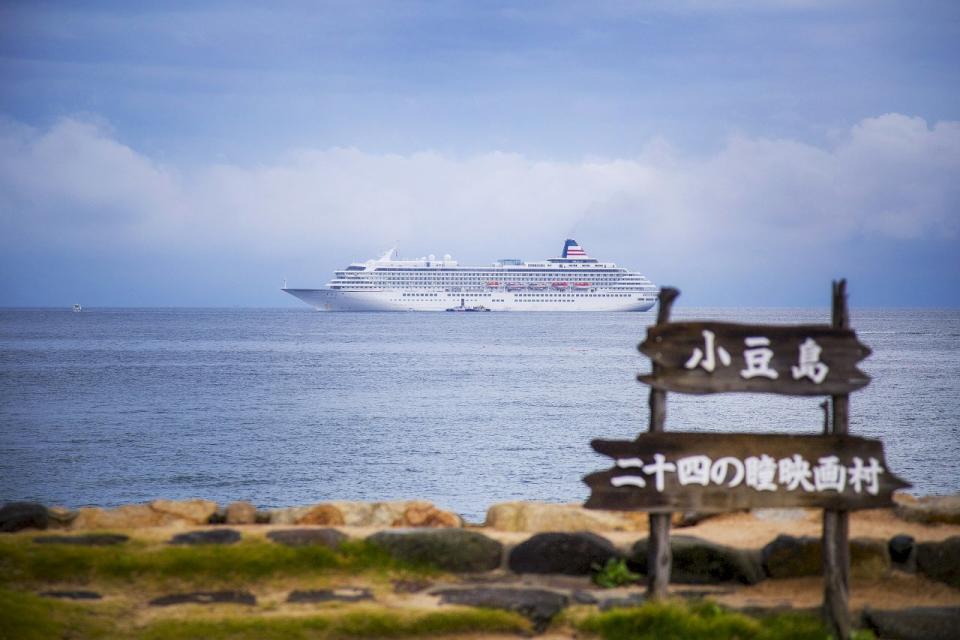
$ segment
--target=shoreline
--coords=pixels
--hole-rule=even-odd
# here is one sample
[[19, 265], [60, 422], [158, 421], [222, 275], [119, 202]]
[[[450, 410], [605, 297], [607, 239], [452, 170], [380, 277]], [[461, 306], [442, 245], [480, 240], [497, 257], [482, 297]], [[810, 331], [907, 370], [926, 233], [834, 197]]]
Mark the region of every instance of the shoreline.
[[[483, 525], [471, 524], [424, 501], [368, 503], [332, 502], [260, 513], [248, 503], [232, 503], [223, 509], [209, 501], [162, 501], [107, 510], [89, 508], [75, 512], [36, 505], [49, 517], [46, 529], [27, 526], [0, 536], [0, 563], [9, 570], [3, 588], [23, 599], [22, 607], [69, 607], [72, 615], [102, 615], [135, 638], [142, 630], [177, 624], [218, 625], [298, 624], [308, 616], [322, 616], [327, 625], [343, 619], [394, 616], [392, 624], [428, 616], [466, 616], [465, 630], [482, 623], [490, 609], [510, 613], [514, 632], [497, 632], [498, 638], [547, 632], [549, 638], [580, 638], [583, 623], [622, 609], [640, 616], [645, 609], [646, 514], [587, 511], [580, 506], [525, 502], [493, 504]], [[694, 615], [701, 603], [758, 620], [777, 615], [799, 615], [815, 625], [823, 594], [820, 509], [770, 509], [716, 514], [675, 514], [671, 537], [674, 561], [668, 601]], [[930, 626], [960, 617], [960, 495], [937, 498], [898, 497], [896, 508], [852, 512], [850, 520], [851, 577], [849, 610], [862, 627], [882, 629], [884, 624], [920, 624], [912, 638], [928, 638]], [[604, 585], [599, 579], [613, 561], [636, 574], [624, 582]], [[0, 509], [0, 527], [11, 524], [9, 504]]]

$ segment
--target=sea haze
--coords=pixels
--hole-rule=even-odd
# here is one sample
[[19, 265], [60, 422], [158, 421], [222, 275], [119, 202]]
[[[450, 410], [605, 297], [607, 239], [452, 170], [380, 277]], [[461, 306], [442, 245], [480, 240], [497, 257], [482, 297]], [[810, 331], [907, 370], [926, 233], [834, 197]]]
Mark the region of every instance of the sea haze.
[[[74, 314], [68, 309], [0, 310], [0, 500], [36, 500], [47, 504], [111, 506], [160, 498], [203, 497], [225, 503], [243, 498], [265, 508], [333, 500], [427, 499], [477, 522], [490, 504], [509, 500], [582, 501], [588, 495], [580, 477], [609, 465], [588, 446], [593, 437], [631, 439], [647, 425], [647, 388], [634, 380], [650, 364], [635, 350], [654, 314], [534, 313], [318, 313], [308, 309], [97, 309]], [[852, 395], [850, 428], [853, 435], [883, 438], [890, 468], [913, 484], [915, 493], [943, 493], [960, 491], [956, 467], [960, 454], [960, 310], [857, 310], [851, 320], [861, 340], [874, 351], [861, 367], [874, 378], [869, 387]], [[668, 395], [667, 430], [812, 433], [822, 430], [821, 398], [796, 398], [757, 394], [698, 396]], [[705, 318], [754, 323], [829, 322], [825, 309], [680, 309], [674, 319]]]

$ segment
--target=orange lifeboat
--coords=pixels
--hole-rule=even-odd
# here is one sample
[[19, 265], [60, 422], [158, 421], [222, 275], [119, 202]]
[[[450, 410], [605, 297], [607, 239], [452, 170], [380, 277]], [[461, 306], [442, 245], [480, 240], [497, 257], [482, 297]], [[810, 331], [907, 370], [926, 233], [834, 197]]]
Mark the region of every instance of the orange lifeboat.
[[565, 281], [555, 281], [551, 283], [551, 285], [554, 289], [565, 289], [568, 287], [568, 283]]
[[575, 282], [573, 286], [577, 288], [587, 288], [591, 286], [591, 282]]
[[493, 280], [486, 282], [486, 286], [489, 288], [498, 288], [500, 285], [499, 281]]

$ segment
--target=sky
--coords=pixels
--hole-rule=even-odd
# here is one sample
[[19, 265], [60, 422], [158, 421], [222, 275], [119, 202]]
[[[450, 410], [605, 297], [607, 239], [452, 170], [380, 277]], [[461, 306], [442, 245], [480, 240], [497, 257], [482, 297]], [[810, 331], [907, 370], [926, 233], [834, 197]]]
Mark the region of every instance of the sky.
[[642, 272], [657, 284], [677, 286], [690, 306], [820, 306], [828, 304], [831, 279], [847, 277], [853, 307], [960, 307], [960, 3], [919, 1], [717, 0], [550, 2], [147, 2], [53, 2], [8, 0], [0, 5], [0, 306], [301, 306], [279, 286], [322, 287], [335, 269], [379, 255], [394, 244], [407, 257], [450, 253], [463, 264], [485, 264], [506, 257], [535, 260], [558, 255], [566, 238], [576, 238], [592, 256]]

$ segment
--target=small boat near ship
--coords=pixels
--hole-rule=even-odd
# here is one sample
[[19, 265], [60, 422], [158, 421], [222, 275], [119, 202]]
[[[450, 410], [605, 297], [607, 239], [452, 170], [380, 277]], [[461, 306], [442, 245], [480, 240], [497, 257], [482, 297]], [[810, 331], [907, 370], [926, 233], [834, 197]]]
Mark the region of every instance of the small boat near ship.
[[82, 308], [81, 304], [75, 302], [72, 306], [72, 311], [77, 313], [82, 312]]
[[445, 309], [445, 311], [450, 312], [488, 312], [492, 310], [481, 305], [477, 305], [469, 307], [465, 305], [465, 299], [461, 297], [461, 301], [459, 306]]

